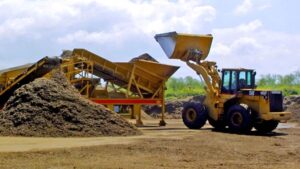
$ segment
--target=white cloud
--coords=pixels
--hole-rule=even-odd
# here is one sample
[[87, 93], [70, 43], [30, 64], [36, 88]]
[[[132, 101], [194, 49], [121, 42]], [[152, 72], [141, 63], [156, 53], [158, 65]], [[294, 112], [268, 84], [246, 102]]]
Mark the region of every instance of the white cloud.
[[263, 23], [259, 20], [257, 19], [248, 23], [244, 23], [237, 26], [236, 27], [220, 28], [213, 29], [212, 32], [215, 36], [214, 37], [217, 41], [220, 39], [231, 42], [237, 40], [236, 38], [237, 36], [235, 35], [238, 35], [238, 37], [246, 36], [247, 38], [252, 33], [258, 31], [263, 27]]
[[[213, 21], [217, 11], [211, 6], [202, 4], [201, 1], [193, 0], [188, 1], [184, 0], [173, 1], [165, 0], [154, 0], [150, 1], [146, 0], [91, 0], [64, 0], [66, 1], [56, 0], [31, 1], [21, 0], [5, 0], [0, 2], [0, 20], [2, 16], [9, 22], [14, 23], [19, 17], [28, 19], [18, 23], [18, 31], [23, 33], [12, 32], [10, 27], [0, 21], [0, 39], [4, 33], [10, 31], [10, 37], [18, 37], [27, 33], [32, 34], [44, 35], [46, 30], [48, 34], [54, 31], [64, 33], [56, 38], [57, 42], [73, 42], [67, 39], [75, 39], [79, 36], [84, 36], [83, 41], [95, 42], [101, 34], [101, 38], [97, 41], [109, 40], [113, 37], [115, 38], [124, 37], [130, 37], [130, 35], [141, 35], [152, 36], [156, 33], [167, 31], [177, 30], [187, 32], [193, 32], [202, 28], [203, 23]], [[105, 28], [108, 23], [110, 28]], [[69, 30], [64, 32], [64, 30]]]
[[13, 39], [25, 35], [31, 35], [32, 37], [36, 37], [44, 33], [48, 29], [59, 29], [59, 27], [65, 23], [72, 22], [73, 19], [79, 16], [81, 10], [68, 1], [37, 1], [15, 0], [3, 0], [0, 4], [0, 39], [5, 38]]
[[267, 4], [263, 4], [257, 7], [258, 10], [262, 11], [271, 7], [271, 4], [269, 3], [265, 3]]
[[[215, 18], [216, 12], [212, 6], [204, 5], [195, 0], [187, 2], [183, 0], [177, 1], [156, 0], [152, 1], [128, 1], [130, 0], [118, 1], [115, 0], [111, 1], [95, 1], [97, 8], [101, 9], [105, 9], [109, 10], [111, 15], [116, 14], [127, 16], [121, 21], [112, 23], [113, 31], [109, 30], [108, 31], [98, 30], [98, 32], [91, 32], [91, 36], [87, 31], [86, 33], [87, 37], [96, 36], [94, 35], [100, 34], [105, 35], [104, 38], [99, 38], [100, 43], [105, 43], [105, 40], [118, 39], [120, 40], [120, 36], [124, 39], [129, 38], [133, 36], [145, 36], [152, 37], [156, 33], [161, 33], [161, 32], [177, 30], [179, 31], [190, 32], [201, 29], [201, 23], [210, 22]], [[67, 35], [67, 39], [74, 39], [70, 36], [78, 36], [78, 33], [76, 33]], [[58, 38], [58, 42], [72, 42], [70, 41], [64, 41], [65, 37], [61, 37], [63, 38]], [[91, 39], [93, 42], [95, 38], [82, 38], [85, 40]]]
[[125, 9], [130, 13], [132, 23], [134, 27], [135, 27], [140, 31], [146, 34], [151, 34], [151, 37], [155, 33], [173, 30], [177, 29], [178, 30], [183, 30], [186, 32], [191, 32], [197, 29], [201, 28], [201, 23], [210, 22], [215, 18], [216, 13], [215, 9], [211, 6], [201, 5], [195, 1], [189, 1], [189, 3], [182, 1], [175, 3], [171, 1], [154, 1], [152, 2], [146, 2], [142, 4], [133, 6], [133, 8], [130, 7]]
[[31, 18], [16, 18], [8, 20], [7, 20], [3, 22], [0, 26], [0, 37], [3, 36], [8, 37], [12, 35], [12, 34], [16, 35], [20, 35], [25, 34], [28, 29], [34, 24], [34, 20]]
[[237, 30], [240, 31], [245, 32], [249, 32], [254, 31], [262, 27], [263, 25], [261, 21], [257, 19], [253, 21], [252, 21], [247, 24], [242, 24], [237, 27]]
[[261, 21], [259, 20], [255, 20], [248, 23], [239, 25], [235, 27], [217, 29], [213, 29], [214, 41], [211, 52], [211, 57], [208, 59], [216, 60], [220, 67], [238, 67], [253, 68], [257, 70], [259, 74], [265, 74], [269, 73], [280, 74], [286, 74], [295, 70], [295, 67], [299, 67], [296, 61], [300, 56], [300, 48], [296, 45], [300, 43], [300, 34], [292, 34], [277, 32], [265, 29]]
[[[122, 34], [121, 32], [117, 32], [115, 31], [110, 33], [104, 32], [89, 32], [82, 30], [80, 30], [73, 33], [71, 33], [57, 39], [58, 42], [64, 44], [80, 42], [87, 43], [92, 43], [103, 44], [108, 42], [112, 42], [116, 43], [116, 42], [120, 41]], [[117, 39], [115, 39], [116, 36], [120, 37]], [[114, 36], [111, 36], [111, 34], [114, 34]]]
[[237, 14], [245, 14], [249, 12], [249, 11], [253, 9], [253, 4], [251, 0], [244, 0], [241, 4], [237, 6], [234, 12]]
[[[153, 38], [155, 34], [173, 30], [186, 33], [207, 33], [210, 27], [218, 25], [215, 21], [217, 10], [211, 5], [204, 4], [201, 0], [86, 0], [0, 0], [0, 41], [7, 46], [0, 49], [0, 54], [6, 55], [10, 49], [18, 46], [24, 52], [32, 50], [39, 51], [43, 54], [70, 47], [86, 47], [92, 50], [96, 49], [96, 53], [100, 51], [107, 57], [124, 55], [124, 60], [128, 60], [125, 56], [137, 55], [148, 50], [149, 54], [166, 57]], [[257, 69], [261, 73], [288, 73], [299, 67], [295, 58], [300, 58], [300, 48], [296, 45], [300, 43], [300, 34], [277, 32], [266, 29], [264, 24], [259, 18], [254, 20], [231, 27], [224, 27], [213, 29], [214, 40], [209, 59], [216, 60], [220, 67], [248, 67]], [[226, 18], [226, 24], [235, 24], [240, 22], [239, 15], [252, 14], [257, 11], [264, 10], [270, 7], [271, 1], [245, 0], [235, 8], [232, 17]], [[186, 66], [182, 66], [181, 70], [190, 70]], [[19, 56], [19, 52], [14, 52], [15, 56]], [[14, 40], [7, 43], [7, 39]], [[221, 17], [224, 13], [218, 13]], [[168, 63], [167, 58], [163, 62]], [[184, 72], [180, 76], [185, 76]], [[271, 27], [273, 25], [265, 25]]]
[[257, 0], [245, 0], [235, 8], [234, 13], [234, 14], [239, 15], [244, 15], [250, 13], [248, 12], [257, 11], [262, 11], [268, 9], [270, 6], [271, 8], [270, 0], [263, 0], [265, 1]]
[[226, 55], [226, 56], [230, 54], [231, 53], [231, 49], [230, 46], [225, 45], [222, 43], [216, 43], [212, 49], [211, 50], [212, 52], [211, 53], [218, 56], [222, 56]]

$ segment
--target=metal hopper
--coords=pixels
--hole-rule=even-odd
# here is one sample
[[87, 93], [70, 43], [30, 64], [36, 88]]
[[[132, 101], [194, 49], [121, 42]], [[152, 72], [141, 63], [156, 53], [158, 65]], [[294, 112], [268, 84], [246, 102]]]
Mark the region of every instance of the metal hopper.
[[[176, 72], [179, 67], [175, 66], [168, 65], [150, 61], [142, 60], [138, 60], [134, 62], [117, 62], [113, 63], [127, 70], [134, 73], [134, 78], [137, 79], [135, 84], [134, 85], [139, 87], [142, 90], [146, 91], [150, 93], [154, 93], [163, 85], [165, 81], [167, 81], [170, 76]], [[127, 80], [130, 81], [130, 79]]]
[[[131, 118], [136, 118], [137, 122], [136, 121], [137, 126], [142, 124], [141, 117], [141, 105], [160, 105], [162, 110], [160, 125], [165, 125], [164, 119], [165, 105], [164, 95], [165, 87], [165, 83], [168, 79], [179, 67], [159, 63], [149, 55], [148, 54], [144, 54], [128, 62], [112, 62], [85, 49], [75, 49], [68, 55], [64, 55], [61, 69], [65, 72], [66, 76], [75, 87], [77, 88], [80, 93], [96, 103], [102, 104], [106, 105], [109, 109], [117, 112], [120, 111], [129, 113]], [[144, 59], [150, 59], [151, 61]]]
[[[134, 93], [141, 95], [148, 95], [157, 93], [168, 78], [180, 67], [162, 64], [155, 62], [143, 60], [137, 60], [130, 62], [112, 62], [104, 58], [84, 49], [74, 49], [73, 51], [72, 58], [76, 60], [73, 62], [79, 62], [80, 58], [91, 62], [93, 66], [92, 74], [107, 81], [112, 82], [118, 86], [127, 86], [127, 89]], [[76, 69], [81, 69], [81, 64], [75, 64]]]
[[188, 55], [189, 54], [187, 54], [189, 50], [196, 50], [200, 52], [201, 58], [199, 59], [203, 60], [208, 56], [212, 41], [213, 37], [209, 34], [205, 35], [182, 34], [180, 34], [176, 32], [170, 32], [168, 33], [158, 34], [154, 37], [164, 51], [167, 56], [171, 59], [179, 59], [183, 61], [185, 61], [189, 60]]
[[170, 65], [158, 63], [159, 62], [155, 62], [143, 60], [140, 60], [135, 62], [135, 64], [139, 67], [140, 67], [144, 69], [148, 71], [146, 72], [150, 72], [155, 74], [159, 77], [165, 80], [165, 81], [171, 77], [177, 70], [180, 67], [176, 66]]

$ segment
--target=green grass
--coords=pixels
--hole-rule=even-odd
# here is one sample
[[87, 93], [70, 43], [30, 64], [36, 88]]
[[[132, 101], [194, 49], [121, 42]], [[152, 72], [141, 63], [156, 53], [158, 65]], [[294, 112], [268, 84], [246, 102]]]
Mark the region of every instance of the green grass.
[[190, 96], [202, 95], [206, 93], [205, 92], [203, 86], [204, 86], [203, 83], [198, 80], [191, 77], [192, 76], [188, 76], [184, 78], [171, 78], [167, 81], [166, 85], [167, 87], [167, 91], [165, 92], [165, 96], [167, 99], [184, 98]]
[[271, 90], [275, 90], [282, 91], [284, 96], [296, 95], [300, 94], [300, 85], [268, 85], [264, 86], [260, 86], [256, 89]]
[[177, 90], [175, 91], [171, 89], [168, 89], [165, 94], [165, 96], [167, 99], [184, 98], [190, 96], [204, 95], [205, 93], [204, 89], [202, 88], [198, 88], [192, 89], [182, 88], [184, 89]]

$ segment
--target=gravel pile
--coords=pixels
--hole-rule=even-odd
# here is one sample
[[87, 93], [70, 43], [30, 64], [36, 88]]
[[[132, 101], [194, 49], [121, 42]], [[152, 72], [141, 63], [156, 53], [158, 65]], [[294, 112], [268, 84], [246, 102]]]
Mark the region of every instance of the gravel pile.
[[54, 73], [52, 79], [40, 78], [28, 84], [24, 85], [15, 91], [6, 104], [0, 114], [0, 135], [9, 136], [47, 136], [56, 137], [79, 136], [119, 136], [138, 135], [142, 133], [133, 125], [124, 119], [119, 115], [107, 109], [101, 105], [93, 103], [80, 95], [75, 88], [72, 87], [62, 73]]

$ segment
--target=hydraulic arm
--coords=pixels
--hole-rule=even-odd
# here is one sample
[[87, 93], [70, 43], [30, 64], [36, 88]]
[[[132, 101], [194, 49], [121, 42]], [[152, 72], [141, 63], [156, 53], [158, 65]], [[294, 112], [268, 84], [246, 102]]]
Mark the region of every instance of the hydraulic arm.
[[179, 34], [175, 32], [171, 32], [169, 33], [159, 34], [155, 36], [156, 41], [157, 41], [170, 59], [179, 59], [185, 62], [190, 67], [199, 75], [203, 78], [205, 83], [207, 87], [206, 89], [207, 93], [211, 96], [219, 96], [219, 88], [221, 80], [217, 69], [216, 62], [206, 61], [205, 60], [209, 52], [211, 45], [213, 39], [211, 35], [199, 35]]

